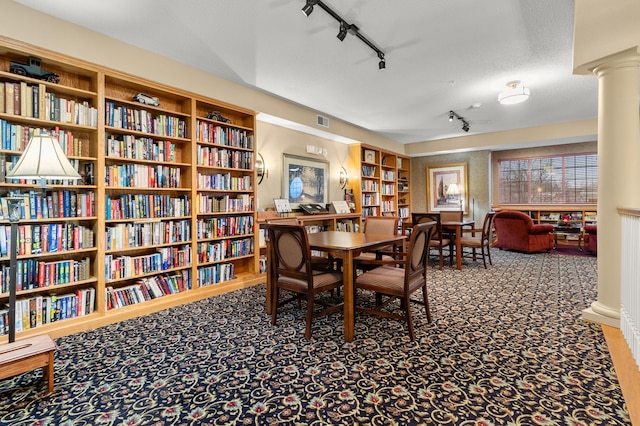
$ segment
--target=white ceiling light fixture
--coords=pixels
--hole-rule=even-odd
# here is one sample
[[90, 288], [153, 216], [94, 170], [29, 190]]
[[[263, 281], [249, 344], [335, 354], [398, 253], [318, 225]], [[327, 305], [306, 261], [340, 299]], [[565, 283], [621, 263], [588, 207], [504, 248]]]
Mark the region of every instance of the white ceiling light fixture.
[[520, 103], [525, 101], [529, 98], [530, 94], [530, 90], [526, 87], [519, 80], [515, 80], [507, 83], [506, 85], [509, 89], [499, 93], [498, 96], [498, 100], [501, 104], [506, 105], [510, 105]]

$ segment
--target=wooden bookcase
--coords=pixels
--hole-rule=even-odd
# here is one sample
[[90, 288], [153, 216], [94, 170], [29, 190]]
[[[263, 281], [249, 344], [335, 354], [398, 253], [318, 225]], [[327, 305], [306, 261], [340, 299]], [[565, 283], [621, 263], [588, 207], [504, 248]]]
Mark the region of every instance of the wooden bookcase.
[[362, 211], [362, 217], [388, 215], [396, 215], [403, 219], [410, 218], [410, 208], [411, 202], [409, 182], [411, 173], [410, 166], [410, 158], [390, 151], [363, 144], [352, 144], [350, 148], [350, 169], [360, 171], [360, 185], [353, 185], [352, 189], [354, 193], [357, 211]]
[[[3, 144], [0, 153], [0, 199], [15, 191], [25, 197], [25, 217], [19, 222], [21, 279], [17, 299], [21, 309], [22, 330], [16, 333], [17, 339], [47, 333], [54, 337], [92, 328], [263, 282], [259, 272], [256, 218], [254, 208], [256, 174], [255, 169], [255, 112], [104, 68], [6, 38], [0, 38], [0, 93], [7, 94], [7, 87], [20, 90], [19, 99], [7, 112], [7, 96], [3, 96], [0, 115]], [[69, 185], [50, 182], [42, 195], [34, 182], [4, 182], [7, 169], [20, 155], [33, 130], [54, 133], [84, 180]], [[25, 63], [31, 55], [41, 59], [43, 69], [60, 75], [58, 84], [10, 73], [10, 61]], [[0, 256], [0, 342], [6, 341], [9, 256], [6, 249]], [[9, 221], [0, 218], [0, 247], [9, 247]], [[159, 99], [159, 106], [143, 104], [132, 99], [140, 92]], [[206, 117], [216, 111], [223, 120]], [[52, 232], [59, 235], [53, 248]], [[33, 244], [39, 233], [41, 244]]]

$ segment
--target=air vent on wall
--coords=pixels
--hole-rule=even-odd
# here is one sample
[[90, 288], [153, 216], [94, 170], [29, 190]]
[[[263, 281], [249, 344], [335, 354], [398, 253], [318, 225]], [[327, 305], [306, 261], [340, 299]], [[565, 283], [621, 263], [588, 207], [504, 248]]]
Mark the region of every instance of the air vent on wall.
[[318, 115], [317, 118], [317, 124], [324, 127], [328, 128], [329, 126], [329, 119], [320, 115]]

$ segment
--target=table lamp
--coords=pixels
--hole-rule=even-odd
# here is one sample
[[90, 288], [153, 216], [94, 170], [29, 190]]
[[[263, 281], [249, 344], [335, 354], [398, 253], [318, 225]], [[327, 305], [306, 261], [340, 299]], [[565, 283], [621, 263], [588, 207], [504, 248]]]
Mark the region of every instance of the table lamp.
[[[448, 185], [447, 191], [447, 195], [460, 195], [460, 191], [458, 185], [455, 183], [451, 183], [453, 184]], [[462, 199], [460, 196], [459, 202], [460, 206], [460, 210], [462, 211]]]
[[[71, 164], [63, 152], [57, 140], [48, 134], [39, 134], [31, 137], [27, 146], [16, 164], [6, 175], [6, 179], [34, 179], [40, 181], [41, 189], [45, 192], [47, 180], [76, 180], [82, 178]], [[9, 310], [9, 343], [15, 342], [16, 287], [17, 245], [18, 223], [21, 218], [21, 204], [24, 199], [20, 194], [14, 194], [6, 197], [9, 210], [9, 219], [11, 227], [10, 255]]]

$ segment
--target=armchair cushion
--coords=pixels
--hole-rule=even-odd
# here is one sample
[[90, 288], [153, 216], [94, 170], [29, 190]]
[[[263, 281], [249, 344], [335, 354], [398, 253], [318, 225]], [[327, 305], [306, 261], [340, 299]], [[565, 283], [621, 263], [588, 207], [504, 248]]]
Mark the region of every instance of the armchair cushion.
[[592, 253], [597, 254], [597, 225], [587, 224], [584, 228], [584, 247], [585, 251]]
[[494, 226], [496, 230], [497, 240], [495, 247], [514, 250], [528, 253], [551, 250], [554, 246], [553, 225], [549, 224], [534, 224], [530, 216], [524, 213], [517, 211], [504, 210], [495, 214], [494, 221]]

